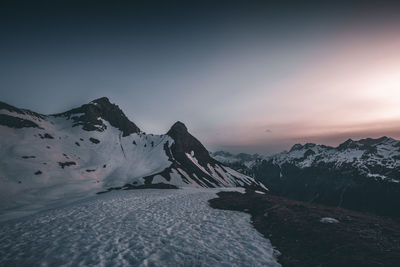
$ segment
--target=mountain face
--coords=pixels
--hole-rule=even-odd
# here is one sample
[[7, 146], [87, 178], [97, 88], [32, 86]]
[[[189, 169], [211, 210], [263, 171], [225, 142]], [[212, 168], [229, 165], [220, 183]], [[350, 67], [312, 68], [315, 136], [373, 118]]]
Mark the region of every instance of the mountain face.
[[164, 144], [164, 151], [168, 157], [168, 161], [172, 163], [169, 167], [160, 172], [144, 177], [145, 183], [151, 183], [156, 181], [160, 181], [160, 176], [168, 181], [172, 179], [177, 173], [183, 181], [188, 184], [195, 184], [203, 187], [232, 186], [259, 187], [261, 184], [256, 183], [253, 179], [224, 166], [220, 163], [211, 157], [205, 147], [194, 137], [189, 133], [185, 125], [181, 122], [176, 122], [167, 133], [172, 140]]
[[400, 141], [386, 137], [375, 139], [368, 138], [356, 141], [350, 139], [336, 147], [332, 147], [310, 143], [302, 145], [297, 143], [288, 152], [284, 152], [268, 157], [262, 157], [249, 161], [237, 161], [234, 165], [220, 157], [220, 161], [236, 169], [239, 164], [245, 173], [261, 181], [271, 190], [285, 196], [300, 200], [314, 202], [384, 215], [395, 216], [400, 216], [400, 167]]
[[111, 187], [116, 187], [132, 184], [136, 185], [158, 183], [163, 183], [187, 187], [229, 187], [233, 186], [250, 187], [266, 190], [264, 186], [254, 179], [241, 174], [210, 157], [208, 152], [200, 142], [189, 133], [185, 125], [180, 122], [175, 123], [167, 133], [160, 135], [146, 134], [127, 118], [117, 105], [110, 103], [107, 98], [101, 98], [63, 113], [52, 115], [44, 115], [11, 106], [0, 101], [0, 186], [1, 210], [13, 210], [17, 207], [48, 205], [61, 199], [74, 199], [92, 194]]
[[88, 104], [82, 106], [63, 113], [54, 115], [54, 116], [59, 117], [65, 117], [74, 121], [73, 127], [82, 126], [83, 130], [91, 131], [95, 130], [99, 131], [103, 131], [108, 127], [103, 122], [103, 120], [107, 121], [110, 125], [118, 129], [122, 132], [124, 138], [125, 137], [133, 133], [139, 133], [140, 129], [132, 122], [129, 120], [118, 106], [110, 103], [108, 98], [104, 97], [95, 100]]

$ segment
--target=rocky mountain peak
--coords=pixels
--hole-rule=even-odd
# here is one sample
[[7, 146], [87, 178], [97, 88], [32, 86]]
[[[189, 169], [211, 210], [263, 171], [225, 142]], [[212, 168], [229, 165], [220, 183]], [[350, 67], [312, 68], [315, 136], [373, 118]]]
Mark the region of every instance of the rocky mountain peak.
[[341, 151], [348, 149], [354, 149], [358, 147], [358, 144], [353, 140], [349, 138], [350, 139], [348, 139], [337, 147], [338, 150]]
[[295, 146], [294, 144], [290, 150], [290, 152], [300, 150], [303, 148], [303, 145], [299, 144], [295, 144]]
[[174, 155], [178, 157], [186, 157], [185, 152], [190, 154], [193, 152], [198, 160], [202, 163], [212, 163], [216, 161], [210, 156], [208, 150], [201, 144], [202, 143], [189, 133], [187, 128], [183, 122], [177, 121], [170, 129], [167, 133], [174, 141], [172, 148]]
[[101, 97], [101, 98], [96, 99], [90, 102], [90, 104], [92, 104], [100, 107], [101, 108], [112, 108], [112, 106], [116, 106], [116, 105], [111, 103], [109, 99], [110, 98], [105, 97]]
[[178, 135], [187, 134], [188, 132], [188, 130], [184, 123], [183, 123], [179, 121], [175, 122], [168, 132], [167, 134], [171, 136], [172, 138], [172, 135]]
[[74, 126], [82, 125], [84, 130], [91, 131], [104, 131], [106, 126], [101, 119], [108, 121], [111, 125], [117, 128], [123, 132], [123, 136], [127, 136], [131, 134], [140, 132], [140, 130], [134, 123], [130, 121], [119, 107], [118, 105], [111, 103], [107, 97], [103, 97], [92, 101], [89, 103], [60, 114], [56, 114], [55, 116], [64, 116], [70, 119], [74, 120]]

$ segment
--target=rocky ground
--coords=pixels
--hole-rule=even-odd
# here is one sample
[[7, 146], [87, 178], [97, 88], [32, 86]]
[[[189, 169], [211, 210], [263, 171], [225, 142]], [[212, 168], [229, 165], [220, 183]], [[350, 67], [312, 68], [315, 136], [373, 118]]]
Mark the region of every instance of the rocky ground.
[[219, 198], [210, 200], [210, 205], [214, 208], [247, 212], [251, 214], [254, 227], [267, 238], [282, 253], [278, 261], [284, 266], [399, 266], [400, 258], [400, 222], [396, 219], [357, 212], [339, 208], [330, 207], [292, 200], [274, 194], [262, 194], [255, 191], [248, 191], [244, 194], [237, 192], [222, 192], [218, 193]]

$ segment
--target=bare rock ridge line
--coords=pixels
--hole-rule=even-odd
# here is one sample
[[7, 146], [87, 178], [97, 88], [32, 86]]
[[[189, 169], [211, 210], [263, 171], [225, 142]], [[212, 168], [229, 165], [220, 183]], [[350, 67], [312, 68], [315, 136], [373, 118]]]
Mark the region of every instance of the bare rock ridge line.
[[63, 113], [55, 114], [55, 116], [64, 116], [73, 119], [75, 123], [74, 126], [82, 125], [84, 130], [102, 130], [106, 126], [98, 118], [102, 118], [106, 120], [113, 126], [117, 128], [122, 131], [123, 137], [127, 136], [132, 133], [139, 133], [140, 129], [132, 122], [127, 118], [120, 108], [116, 105], [111, 103], [107, 97], [104, 97], [97, 99], [88, 104], [82, 105], [81, 107], [73, 109]]

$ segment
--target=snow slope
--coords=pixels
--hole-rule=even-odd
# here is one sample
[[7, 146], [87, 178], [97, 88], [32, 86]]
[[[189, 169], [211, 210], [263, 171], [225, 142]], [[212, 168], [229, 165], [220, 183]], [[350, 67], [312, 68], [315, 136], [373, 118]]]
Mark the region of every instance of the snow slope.
[[[60, 200], [75, 199], [99, 192], [106, 188], [123, 185], [127, 183], [143, 183], [142, 177], [154, 173], [160, 172], [171, 164], [164, 152], [164, 144], [173, 140], [165, 135], [154, 135], [134, 134], [120, 139], [120, 132], [105, 121], [104, 124], [108, 126], [106, 131], [100, 132], [94, 131], [90, 132], [71, 127], [71, 122], [58, 118], [49, 117], [46, 121], [40, 124], [54, 139], [40, 138], [39, 134], [43, 134], [43, 130], [30, 128], [14, 129], [0, 126], [0, 134], [2, 138], [0, 142], [0, 161], [0, 213], [17, 211], [17, 215], [24, 211], [33, 212]], [[59, 163], [72, 162], [76, 165], [61, 167]], [[94, 138], [101, 141], [97, 144], [91, 143], [90, 138]], [[38, 171], [42, 173], [38, 175], [34, 175]], [[155, 146], [150, 146], [153, 141]], [[78, 142], [79, 146], [74, 143]]]
[[0, 224], [0, 266], [89, 266], [252, 266], [279, 266], [274, 256], [274, 250], [269, 242], [250, 225], [250, 216], [239, 212], [211, 209], [206, 200], [216, 197], [216, 193], [222, 189], [186, 188], [177, 190], [149, 190], [115, 191], [88, 199], [60, 208], [44, 212], [28, 217]]
[[167, 133], [162, 135], [146, 134], [125, 116], [118, 106], [109, 102], [108, 98], [101, 98], [63, 113], [52, 115], [43, 115], [27, 110], [16, 108], [0, 101], [0, 221], [33, 213], [37, 211], [54, 207], [60, 204], [89, 196], [108, 188], [122, 186], [126, 184], [166, 183], [184, 187], [228, 187], [243, 186], [266, 190], [264, 186], [251, 178], [236, 172], [211, 158], [202, 144], [189, 133], [185, 125], [179, 122], [175, 123]]

